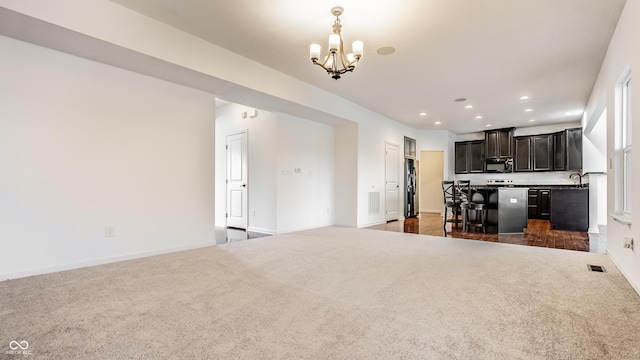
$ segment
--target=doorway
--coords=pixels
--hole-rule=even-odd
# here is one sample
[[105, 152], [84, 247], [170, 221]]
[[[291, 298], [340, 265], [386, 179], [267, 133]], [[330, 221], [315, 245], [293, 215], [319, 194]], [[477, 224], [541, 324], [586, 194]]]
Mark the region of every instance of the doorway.
[[227, 160], [226, 183], [226, 226], [228, 227], [246, 230], [248, 225], [248, 175], [247, 152], [247, 130], [227, 135], [226, 146]]
[[443, 207], [443, 195], [442, 184], [444, 173], [444, 151], [420, 151], [420, 161], [419, 196], [420, 212], [438, 213], [442, 213]]

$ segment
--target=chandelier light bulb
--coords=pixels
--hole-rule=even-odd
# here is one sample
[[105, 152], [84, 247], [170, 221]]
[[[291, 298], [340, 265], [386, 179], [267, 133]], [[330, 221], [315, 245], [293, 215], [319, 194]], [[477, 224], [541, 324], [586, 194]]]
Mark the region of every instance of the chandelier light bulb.
[[352, 48], [353, 54], [356, 59], [358, 59], [363, 56], [363, 50], [364, 46], [362, 41], [357, 40], [352, 43]]
[[329, 50], [332, 54], [333, 53], [339, 50], [341, 43], [341, 39], [339, 34], [331, 34], [329, 37]]
[[310, 57], [312, 61], [315, 60], [317, 61], [320, 57], [321, 50], [321, 46], [318, 44], [311, 44], [310, 47]]

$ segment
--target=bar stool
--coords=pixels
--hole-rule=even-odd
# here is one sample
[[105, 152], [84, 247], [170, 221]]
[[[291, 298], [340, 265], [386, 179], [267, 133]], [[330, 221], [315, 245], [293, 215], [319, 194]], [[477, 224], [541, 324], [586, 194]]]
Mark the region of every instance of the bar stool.
[[[461, 201], [459, 192], [455, 185], [454, 181], [444, 180], [442, 183], [444, 202], [445, 211], [444, 212], [444, 217], [443, 228], [446, 235], [446, 226], [447, 222], [453, 223], [455, 228], [458, 228], [458, 224], [463, 221], [461, 221], [459, 216], [461, 212], [460, 209]], [[448, 219], [448, 210], [451, 209], [452, 214], [452, 218]]]
[[462, 219], [463, 227], [463, 231], [468, 232], [470, 228], [474, 228], [475, 231], [482, 230], [483, 233], [486, 233], [486, 209], [484, 203], [478, 203], [469, 202], [461, 204]]

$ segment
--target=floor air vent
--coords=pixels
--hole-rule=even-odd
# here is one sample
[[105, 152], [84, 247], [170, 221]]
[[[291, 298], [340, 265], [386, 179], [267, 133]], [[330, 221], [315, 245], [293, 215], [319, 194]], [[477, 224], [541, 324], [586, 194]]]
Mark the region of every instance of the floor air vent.
[[595, 272], [606, 273], [606, 272], [603, 266], [595, 265], [587, 265], [589, 270], [593, 272]]

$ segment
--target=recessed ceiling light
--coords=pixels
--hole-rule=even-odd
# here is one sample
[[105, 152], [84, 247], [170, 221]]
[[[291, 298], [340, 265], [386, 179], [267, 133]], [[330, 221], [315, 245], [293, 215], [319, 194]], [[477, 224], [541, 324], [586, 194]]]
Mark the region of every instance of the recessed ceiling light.
[[437, 125], [441, 125], [441, 122], [439, 121], [437, 121], [433, 124]]
[[525, 96], [521, 96], [520, 99], [521, 100], [525, 100], [529, 99], [529, 96], [523, 95]]
[[525, 112], [531, 112], [534, 110], [532, 109], [526, 109]]
[[469, 105], [465, 106], [465, 109], [472, 109], [473, 107], [473, 105]]
[[466, 98], [461, 98], [463, 97], [455, 99], [453, 100], [456, 102], [463, 102], [467, 100]]
[[484, 118], [480, 115], [479, 115], [474, 118], [476, 119], [480, 119]]
[[493, 125], [490, 124], [486, 124], [485, 127], [490, 127]]
[[423, 112], [418, 115], [422, 116], [426, 116], [428, 114], [425, 112]]
[[395, 48], [391, 46], [385, 46], [378, 49], [376, 50], [377, 54], [382, 55], [389, 55], [394, 53], [395, 52]]
[[575, 110], [573, 111], [569, 111], [565, 113], [565, 116], [580, 115], [583, 113], [583, 110]]
[[531, 120], [528, 120], [528, 122], [534, 122], [537, 120], [533, 119], [529, 119]]

